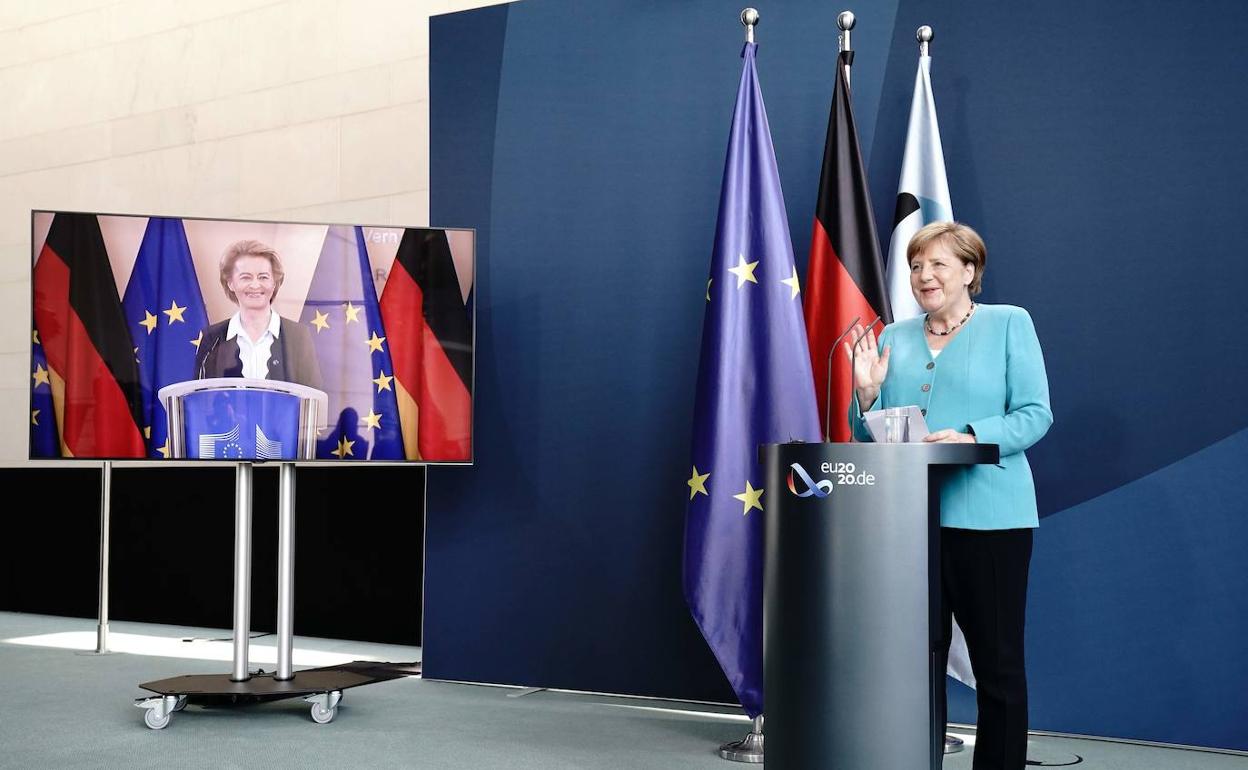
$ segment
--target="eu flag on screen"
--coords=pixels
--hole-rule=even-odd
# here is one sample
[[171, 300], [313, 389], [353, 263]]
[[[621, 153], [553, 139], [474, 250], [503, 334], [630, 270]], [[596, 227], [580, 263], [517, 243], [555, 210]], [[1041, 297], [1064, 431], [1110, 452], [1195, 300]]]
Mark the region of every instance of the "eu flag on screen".
[[207, 325], [207, 315], [182, 221], [178, 219], [153, 217], [148, 222], [135, 265], [130, 277], [122, 303], [127, 323], [135, 348], [141, 386], [143, 427], [148, 457], [167, 457], [169, 452], [166, 413], [158, 398], [159, 389], [169, 384], [195, 379], [195, 359], [203, 330]]
[[29, 456], [33, 458], [60, 457], [59, 441], [52, 394], [51, 374], [38, 332], [34, 331], [32, 335], [32, 364], [30, 446]]
[[404, 459], [404, 454], [392, 364], [386, 332], [383, 325], [362, 227], [330, 226], [327, 233], [299, 322], [312, 327], [314, 343], [329, 403], [328, 421], [329, 433], [317, 440], [317, 459], [365, 460]]
[[755, 717], [763, 712], [762, 624], [764, 511], [779, 490], [764, 489], [763, 469], [757, 462], [757, 447], [766, 443], [819, 440], [819, 428], [797, 274], [773, 147], [755, 68], [756, 44], [746, 43], [742, 56], [744, 63], [730, 135], [708, 282], [694, 415], [692, 459], [685, 535], [684, 592], [693, 616], [748, 715]]

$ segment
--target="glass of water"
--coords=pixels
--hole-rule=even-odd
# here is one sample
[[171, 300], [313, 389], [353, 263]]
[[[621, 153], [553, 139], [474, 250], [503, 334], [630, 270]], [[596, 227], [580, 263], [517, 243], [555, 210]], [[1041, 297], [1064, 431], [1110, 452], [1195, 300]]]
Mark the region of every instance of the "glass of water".
[[893, 407], [884, 409], [885, 443], [904, 443], [909, 441], [909, 415], [907, 409], [900, 407]]

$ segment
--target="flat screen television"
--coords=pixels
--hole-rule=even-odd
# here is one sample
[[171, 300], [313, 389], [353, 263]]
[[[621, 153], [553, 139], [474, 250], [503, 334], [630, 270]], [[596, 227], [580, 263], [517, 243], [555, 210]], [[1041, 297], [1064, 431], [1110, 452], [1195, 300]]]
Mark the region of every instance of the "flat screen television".
[[30, 457], [108, 460], [154, 460], [472, 463], [474, 351], [473, 293], [475, 234], [473, 230], [160, 217], [74, 212], [33, 211], [32, 216], [32, 328]]

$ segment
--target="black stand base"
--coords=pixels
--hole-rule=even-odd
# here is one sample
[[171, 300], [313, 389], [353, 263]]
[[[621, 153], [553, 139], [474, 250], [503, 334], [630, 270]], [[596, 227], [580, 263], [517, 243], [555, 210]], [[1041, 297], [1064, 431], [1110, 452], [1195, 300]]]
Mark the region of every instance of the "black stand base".
[[233, 681], [228, 674], [186, 675], [143, 683], [138, 686], [159, 696], [136, 699], [135, 705], [145, 710], [144, 721], [151, 729], [162, 729], [167, 726], [174, 712], [182, 710], [188, 704], [216, 707], [252, 704], [301, 697], [311, 703], [311, 717], [319, 724], [329, 723], [334, 718], [343, 690], [382, 681], [386, 681], [420, 674], [420, 663], [379, 663], [367, 661], [356, 661], [351, 663], [299, 671], [289, 680], [277, 680], [273, 672], [253, 674], [247, 681]]

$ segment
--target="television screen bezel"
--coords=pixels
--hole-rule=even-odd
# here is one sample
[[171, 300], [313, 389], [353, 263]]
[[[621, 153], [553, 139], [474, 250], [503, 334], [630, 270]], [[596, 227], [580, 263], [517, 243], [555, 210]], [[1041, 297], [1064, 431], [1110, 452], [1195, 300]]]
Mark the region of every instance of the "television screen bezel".
[[[124, 457], [78, 456], [35, 457], [29, 427], [26, 433], [28, 463], [52, 466], [68, 463], [92, 463], [108, 462], [125, 467], [179, 467], [207, 465], [226, 466], [244, 463], [256, 465], [277, 465], [284, 463], [322, 467], [352, 467], [473, 466], [476, 458], [476, 391], [477, 315], [476, 311], [478, 231], [476, 227], [456, 227], [312, 221], [252, 219], [151, 213], [146, 214], [38, 208], [30, 210], [29, 273], [29, 328], [35, 332], [35, 289], [34, 270], [37, 256], [35, 250], [36, 216], [40, 214], [78, 214], [98, 217], [159, 218], [198, 221], [274, 225], [303, 225], [315, 227], [353, 227], [395, 230], [431, 230], [471, 232], [472, 238], [470, 301], [466, 302], [471, 325], [471, 371], [469, 393], [470, 424], [469, 429], [469, 456], [467, 460], [384, 459], [334, 460], [324, 458], [291, 460], [170, 458], [166, 459]], [[27, 387], [28, 413], [34, 410], [34, 389]], [[33, 347], [28, 354], [28, 372], [33, 372], [35, 361]]]

